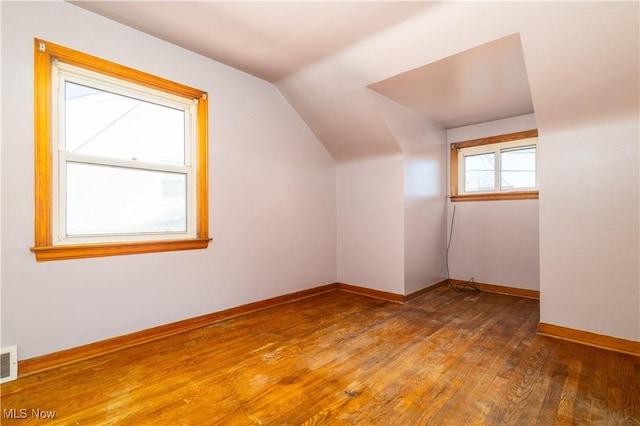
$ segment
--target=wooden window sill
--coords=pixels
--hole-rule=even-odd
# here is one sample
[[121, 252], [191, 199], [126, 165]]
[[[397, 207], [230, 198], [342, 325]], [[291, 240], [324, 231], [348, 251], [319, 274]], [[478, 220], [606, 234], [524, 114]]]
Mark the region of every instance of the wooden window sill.
[[492, 193], [486, 194], [475, 194], [455, 195], [451, 195], [449, 199], [453, 202], [466, 201], [483, 201], [506, 200], [514, 200], [537, 199], [540, 197], [538, 191], [522, 191], [520, 192]]
[[37, 261], [48, 261], [110, 256], [147, 253], [173, 251], [200, 249], [206, 249], [211, 238], [197, 238], [195, 239], [151, 241], [104, 243], [73, 245], [44, 246], [32, 247], [31, 250], [35, 255]]

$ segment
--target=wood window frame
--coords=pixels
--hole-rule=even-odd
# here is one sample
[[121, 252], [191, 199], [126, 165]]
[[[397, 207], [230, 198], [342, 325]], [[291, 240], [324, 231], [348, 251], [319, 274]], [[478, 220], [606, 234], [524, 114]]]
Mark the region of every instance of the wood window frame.
[[467, 194], [459, 194], [459, 182], [458, 178], [459, 164], [459, 151], [464, 148], [488, 145], [538, 137], [538, 129], [523, 131], [471, 140], [458, 142], [450, 144], [450, 199], [452, 202], [463, 201], [480, 201], [503, 200], [514, 200], [535, 199], [539, 198], [539, 190], [493, 192], [489, 193]]
[[[207, 160], [208, 96], [206, 92], [177, 83], [146, 73], [39, 39], [34, 39], [34, 122], [35, 150], [34, 154], [35, 166], [35, 243], [31, 249], [37, 261], [45, 261], [171, 251], [207, 248], [210, 240], [208, 233], [208, 191]], [[52, 63], [53, 59], [62, 62], [135, 84], [186, 98], [197, 100], [197, 115], [195, 148], [196, 152], [196, 234], [195, 238], [142, 241], [53, 245], [53, 189], [57, 179], [53, 176], [52, 115]]]

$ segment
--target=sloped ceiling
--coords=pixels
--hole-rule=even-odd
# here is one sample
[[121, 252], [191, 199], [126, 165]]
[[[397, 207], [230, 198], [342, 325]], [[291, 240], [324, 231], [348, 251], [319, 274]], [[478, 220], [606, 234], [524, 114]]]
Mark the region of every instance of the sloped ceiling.
[[415, 14], [430, 4], [422, 2], [315, 1], [69, 1], [76, 5], [167, 41], [272, 82], [287, 76], [306, 66], [333, 54]]
[[639, 64], [638, 2], [398, 2], [394, 1], [196, 2], [75, 1], [71, 3], [255, 75], [275, 84], [338, 162], [402, 151], [386, 124], [374, 91], [422, 115], [429, 123], [449, 128], [510, 117], [535, 111], [540, 133], [610, 116], [638, 113]]

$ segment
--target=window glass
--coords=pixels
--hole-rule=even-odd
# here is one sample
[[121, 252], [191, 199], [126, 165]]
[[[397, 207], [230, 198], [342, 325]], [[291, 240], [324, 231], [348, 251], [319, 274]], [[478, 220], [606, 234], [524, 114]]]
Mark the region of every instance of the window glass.
[[534, 188], [536, 185], [536, 151], [535, 147], [525, 147], [501, 151], [501, 180], [500, 184], [502, 190], [507, 190], [527, 188]]
[[65, 80], [65, 134], [63, 145], [67, 151], [75, 153], [169, 164], [185, 164], [185, 111], [74, 83]]
[[485, 154], [469, 155], [465, 156], [465, 192], [480, 192], [493, 191], [495, 188], [495, 153], [487, 153]]
[[78, 236], [116, 234], [187, 232], [187, 197], [186, 175], [182, 174], [80, 163], [68, 162], [66, 170], [67, 177], [66, 200], [66, 230], [67, 236]]

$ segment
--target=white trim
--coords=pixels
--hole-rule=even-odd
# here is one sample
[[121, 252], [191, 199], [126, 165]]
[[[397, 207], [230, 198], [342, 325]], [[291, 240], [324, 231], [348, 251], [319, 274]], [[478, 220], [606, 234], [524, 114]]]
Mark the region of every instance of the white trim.
[[157, 163], [111, 157], [104, 157], [92, 155], [72, 153], [65, 151], [61, 151], [57, 154], [61, 159], [62, 163], [67, 161], [72, 162], [92, 164], [127, 168], [154, 171], [161, 171], [179, 173], [191, 173], [192, 166], [185, 166], [162, 163]]
[[169, 93], [126, 81], [65, 63], [57, 61], [52, 66], [52, 68], [59, 68], [59, 74], [68, 76], [72, 82], [96, 88], [96, 84], [103, 87], [107, 87], [109, 92], [118, 94], [154, 103], [158, 103], [165, 105], [172, 104], [174, 108], [182, 109], [184, 106], [189, 104], [193, 100]]
[[[158, 240], [189, 239], [196, 237], [197, 215], [196, 167], [197, 115], [196, 100], [185, 98], [108, 76], [67, 64], [56, 61], [52, 64], [52, 170], [53, 183], [52, 195], [53, 245], [61, 245], [106, 242], [116, 242]], [[67, 185], [66, 165], [71, 162], [75, 163], [130, 168], [128, 169], [184, 174], [186, 182], [186, 231], [170, 232], [149, 232], [72, 236], [67, 234], [65, 189]], [[172, 164], [102, 156], [68, 152], [65, 147], [65, 98], [64, 89], [66, 81], [127, 97], [183, 111], [184, 115], [184, 164]]]

